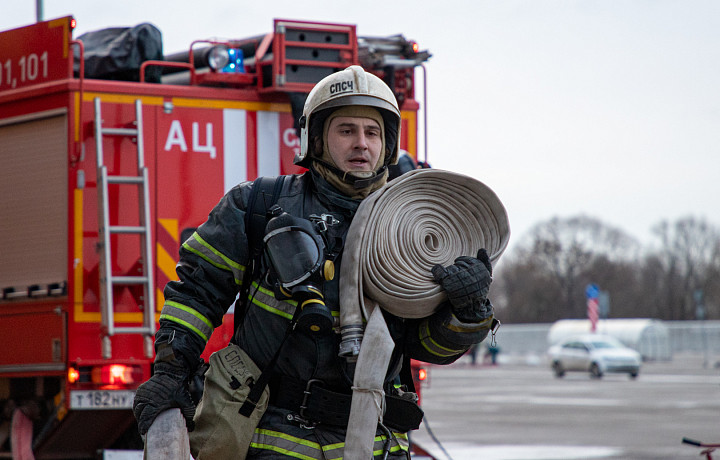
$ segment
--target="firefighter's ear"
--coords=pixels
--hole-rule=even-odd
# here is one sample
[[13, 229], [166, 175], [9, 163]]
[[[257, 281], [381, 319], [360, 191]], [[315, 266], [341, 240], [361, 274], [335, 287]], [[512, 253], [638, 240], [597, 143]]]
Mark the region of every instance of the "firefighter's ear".
[[317, 156], [321, 156], [323, 151], [323, 142], [322, 137], [318, 136], [314, 136], [311, 140], [312, 141], [313, 151]]

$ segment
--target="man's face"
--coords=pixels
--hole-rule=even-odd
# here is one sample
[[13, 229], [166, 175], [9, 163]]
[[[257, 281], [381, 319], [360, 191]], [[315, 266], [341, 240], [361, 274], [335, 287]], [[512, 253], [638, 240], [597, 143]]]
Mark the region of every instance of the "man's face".
[[337, 167], [345, 172], [360, 171], [374, 171], [380, 157], [383, 144], [381, 126], [374, 120], [369, 118], [340, 116], [331, 120], [327, 134], [328, 150]]

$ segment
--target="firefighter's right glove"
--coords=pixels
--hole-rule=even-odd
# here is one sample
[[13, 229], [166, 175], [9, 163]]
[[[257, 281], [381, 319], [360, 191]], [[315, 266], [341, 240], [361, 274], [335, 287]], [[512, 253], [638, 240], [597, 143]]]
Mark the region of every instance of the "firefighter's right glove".
[[145, 435], [156, 418], [161, 412], [175, 407], [180, 408], [182, 414], [185, 419], [188, 431], [192, 431], [194, 427], [193, 418], [195, 414], [196, 408], [189, 391], [189, 380], [193, 373], [184, 363], [183, 358], [177, 359], [169, 342], [164, 342], [157, 345], [155, 364], [155, 374], [137, 389], [133, 405], [133, 411], [137, 421], [140, 434]]
[[431, 271], [434, 278], [443, 288], [446, 292], [454, 314], [458, 320], [463, 322], [476, 323], [485, 320], [493, 315], [493, 309], [488, 297], [489, 290], [492, 280], [492, 267], [487, 252], [484, 248], [479, 250], [476, 257], [462, 256], [455, 259], [454, 264], [447, 267], [435, 265]]

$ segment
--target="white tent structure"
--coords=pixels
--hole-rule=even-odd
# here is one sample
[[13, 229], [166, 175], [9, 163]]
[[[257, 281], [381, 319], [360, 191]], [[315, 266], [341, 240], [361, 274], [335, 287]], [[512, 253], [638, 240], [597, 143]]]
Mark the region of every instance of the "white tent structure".
[[[668, 329], [661, 320], [647, 319], [607, 319], [598, 321], [595, 333], [613, 336], [627, 346], [639, 352], [645, 360], [671, 360], [672, 354]], [[585, 319], [569, 319], [556, 321], [549, 330], [547, 338], [549, 345], [553, 345], [571, 336], [587, 334], [591, 332], [590, 320]]]

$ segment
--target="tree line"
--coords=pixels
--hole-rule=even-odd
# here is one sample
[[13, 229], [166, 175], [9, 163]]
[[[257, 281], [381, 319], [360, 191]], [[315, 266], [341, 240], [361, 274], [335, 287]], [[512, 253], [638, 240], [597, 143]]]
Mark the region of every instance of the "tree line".
[[654, 241], [649, 247], [623, 231], [586, 215], [567, 218], [553, 218], [535, 225], [509, 253], [505, 254], [496, 267], [491, 295], [497, 317], [503, 322], [518, 323], [553, 322], [560, 319], [587, 317], [586, 286], [592, 282], [599, 287], [609, 306], [608, 318], [652, 318], [666, 320], [720, 319], [720, 230], [702, 218], [688, 217], [671, 222], [663, 220], [652, 228]]

